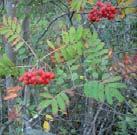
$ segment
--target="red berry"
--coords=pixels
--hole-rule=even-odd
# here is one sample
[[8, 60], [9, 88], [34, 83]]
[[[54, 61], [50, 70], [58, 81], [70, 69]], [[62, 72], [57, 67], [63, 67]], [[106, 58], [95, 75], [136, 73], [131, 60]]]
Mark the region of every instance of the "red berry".
[[39, 69], [38, 71], [39, 75], [40, 75], [44, 74], [44, 70], [43, 69]]
[[50, 78], [51, 73], [50, 72], [46, 72], [45, 75], [46, 78]]
[[36, 72], [33, 71], [31, 74], [31, 76], [36, 76]]
[[98, 22], [103, 18], [107, 18], [109, 20], [113, 20], [115, 17], [117, 13], [117, 11], [115, 7], [111, 5], [113, 4], [109, 3], [104, 3], [99, 0], [93, 8], [88, 14], [88, 20], [91, 22]]
[[40, 85], [44, 84], [47, 85], [48, 84], [50, 80], [55, 78], [55, 74], [51, 72], [46, 72], [42, 69], [34, 69], [28, 72], [25, 72], [24, 75], [23, 74], [20, 78], [19, 76], [19, 81], [24, 83], [26, 85]]
[[43, 80], [40, 76], [37, 80], [38, 83], [41, 84], [42, 84]]
[[49, 82], [49, 80], [47, 78], [45, 81], [44, 79], [44, 84], [48, 84]]
[[54, 79], [55, 78], [55, 74], [53, 73], [50, 74], [50, 79]]
[[32, 75], [29, 71], [26, 76], [29, 77], [33, 76]]
[[104, 3], [100, 1], [99, 0], [96, 4], [96, 6], [100, 7], [100, 8], [104, 6]]
[[33, 82], [36, 80], [34, 76], [33, 77], [32, 76], [30, 80]]

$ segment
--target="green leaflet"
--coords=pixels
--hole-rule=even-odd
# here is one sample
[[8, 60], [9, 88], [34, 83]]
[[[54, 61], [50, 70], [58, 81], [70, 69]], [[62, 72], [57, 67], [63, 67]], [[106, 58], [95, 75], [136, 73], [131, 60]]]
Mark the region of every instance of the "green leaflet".
[[66, 108], [65, 102], [64, 101], [61, 95], [58, 95], [56, 99], [58, 104], [58, 106], [61, 110], [62, 111], [64, 112]]
[[71, 46], [68, 46], [66, 49], [66, 51], [68, 55], [67, 54], [67, 59], [73, 59], [74, 53], [73, 48], [72, 50]]
[[76, 50], [78, 54], [78, 55], [82, 55], [83, 51], [84, 47], [83, 49], [83, 44], [80, 42], [78, 42], [76, 46]]
[[19, 42], [15, 49], [13, 50], [18, 51], [22, 46], [23, 48], [24, 42]]
[[93, 82], [88, 82], [84, 84], [84, 92], [87, 97], [91, 97], [97, 100], [98, 100], [98, 82], [96, 81], [91, 81]]
[[80, 26], [77, 30], [77, 32], [75, 36], [76, 39], [79, 40], [80, 40], [83, 34], [83, 30], [84, 31], [82, 26]]
[[61, 92], [60, 95], [68, 106], [69, 103], [69, 99], [67, 95], [63, 92]]
[[69, 105], [69, 99], [67, 95], [66, 96], [65, 92], [61, 92], [55, 96], [51, 95], [49, 92], [46, 92], [42, 93], [39, 95], [43, 97], [42, 100], [39, 105], [40, 107], [41, 108], [43, 109], [47, 108], [50, 104], [51, 106], [51, 110], [54, 116], [55, 115], [58, 113], [59, 109], [63, 112], [65, 112], [67, 105]]
[[3, 23], [4, 25], [8, 25], [7, 17], [5, 16], [3, 16]]
[[[109, 87], [107, 84], [105, 87], [105, 91], [106, 99], [109, 104], [113, 104], [113, 97], [119, 101], [119, 102], [123, 102], [124, 100], [124, 98], [121, 94], [117, 88]], [[111, 84], [110, 83], [110, 85], [111, 85]]]
[[106, 101], [110, 104], [112, 105], [113, 103], [113, 98], [112, 100], [113, 97], [111, 93], [110, 94], [110, 90], [107, 86], [105, 89], [105, 93]]
[[60, 57], [58, 53], [56, 52], [55, 51], [55, 55], [54, 55], [57, 62], [60, 62]]
[[98, 97], [99, 101], [104, 102], [105, 100], [105, 96], [104, 85], [101, 83], [99, 83], [98, 86]]
[[119, 76], [110, 76], [109, 78], [105, 78], [107, 79], [103, 82], [107, 83], [119, 81], [121, 80], [121, 77]]
[[58, 104], [56, 100], [57, 99], [53, 99], [51, 103], [52, 108], [52, 112], [54, 115], [58, 113], [58, 108], [59, 110], [58, 105]]
[[71, 27], [69, 31], [69, 35], [68, 33], [69, 37], [69, 39], [70, 43], [74, 41], [75, 39], [75, 37], [76, 31], [74, 27]]
[[[13, 46], [17, 45], [16, 46], [15, 48], [16, 50], [20, 49], [19, 48], [18, 46], [18, 44], [21, 45], [20, 42], [24, 42], [23, 41], [21, 37], [21, 26], [18, 22], [16, 18], [12, 19], [11, 17], [5, 17], [4, 15], [3, 20], [3, 24], [1, 28], [0, 29], [0, 34], [5, 36], [10, 44]], [[17, 49], [16, 48], [17, 47], [18, 47], [18, 49]]]
[[[106, 100], [109, 104], [113, 104], [114, 99], [116, 99], [120, 102], [124, 101], [124, 97], [122, 95], [119, 91], [119, 89], [121, 89], [126, 88], [125, 84], [121, 83], [113, 82], [112, 84], [112, 82], [104, 84], [104, 83], [97, 81], [92, 81], [90, 82], [86, 82], [84, 85], [84, 93], [86, 97], [90, 97], [93, 98], [98, 101], [103, 102]], [[109, 79], [115, 81], [114, 80], [116, 80], [117, 82], [118, 77], [114, 77], [116, 79], [113, 80], [113, 78], [112, 76], [111, 78]]]
[[15, 34], [14, 34], [10, 37], [8, 37], [8, 41], [11, 42], [15, 39], [17, 39], [15, 38], [19, 35]]
[[79, 11], [81, 6], [82, 6], [82, 2], [84, 1], [80, 0], [73, 0], [71, 4], [71, 8], [74, 10]]
[[114, 97], [120, 102], [121, 102], [125, 99], [124, 98], [121, 94], [117, 89], [110, 89], [110, 91], [109, 91], [113, 97]]
[[[121, 77], [119, 76], [110, 75], [109, 73], [108, 66], [109, 66], [108, 49], [104, 48], [104, 43], [101, 42], [101, 40], [99, 40], [97, 32], [93, 32], [93, 33], [89, 39], [88, 41], [89, 47], [84, 53], [85, 59], [84, 64], [86, 65], [87, 69], [87, 70], [91, 75], [93, 81], [89, 82], [88, 80], [84, 85], [84, 92], [87, 97], [89, 97], [93, 98], [98, 101], [102, 102], [106, 101], [110, 104], [113, 104], [114, 100], [119, 100], [117, 101], [121, 102], [125, 99], [124, 98], [120, 92], [119, 91], [119, 90], [127, 88], [125, 84], [121, 82]], [[98, 73], [97, 77], [96, 74], [96, 73]], [[98, 80], [93, 80], [96, 79]]]
[[68, 53], [64, 53], [62, 54], [67, 54], [71, 57], [67, 57], [67, 59], [73, 59], [76, 54], [77, 56], [77, 52], [80, 56], [82, 54], [82, 50], [81, 52], [82, 46], [82, 35], [83, 29], [81, 26], [76, 29], [73, 27], [72, 26], [68, 32], [63, 32], [62, 36], [63, 42], [64, 42], [66, 47], [61, 49], [68, 51], [66, 52]]
[[51, 104], [52, 100], [42, 100], [39, 105], [39, 106], [42, 110], [46, 108]]
[[50, 99], [54, 97], [48, 92], [43, 92], [45, 93], [41, 93], [40, 96], [46, 98]]
[[125, 84], [121, 83], [110, 83], [106, 85], [108, 86], [106, 87], [118, 89], [127, 88], [127, 86]]
[[0, 33], [1, 35], [5, 35], [11, 31], [7, 28], [2, 28], [4, 29], [0, 29], [1, 30]]
[[85, 55], [86, 59], [85, 60], [85, 64], [89, 67], [94, 65], [95, 67], [95, 65], [100, 67], [101, 69], [101, 66], [106, 66], [108, 63], [108, 49], [106, 49], [104, 48], [104, 44], [99, 40], [96, 32], [94, 32], [92, 36], [91, 34], [91, 39], [89, 39], [88, 44], [89, 44], [89, 48], [85, 51]]
[[55, 47], [51, 41], [47, 40], [47, 43], [50, 48], [55, 49]]
[[19, 71], [18, 70], [12, 61], [8, 58], [6, 54], [4, 54], [0, 60], [0, 76], [8, 76], [6, 75], [11, 76], [9, 75], [18, 76], [19, 75]]
[[62, 38], [64, 43], [67, 44], [69, 43], [69, 33], [68, 33], [64, 31], [63, 33], [62, 31]]
[[61, 53], [63, 56], [66, 61], [68, 57], [67, 54], [67, 53], [65, 49], [61, 49]]
[[[62, 42], [64, 47], [63, 47], [58, 51], [55, 53], [54, 54], [57, 64], [58, 63], [60, 62], [59, 55], [57, 54], [61, 53], [61, 54], [66, 61], [72, 60], [76, 57], [78, 57], [82, 56], [84, 49], [85, 40], [84, 42], [83, 38], [85, 38], [83, 32], [84, 34], [84, 30], [82, 26], [78, 27], [77, 29], [73, 27], [70, 28], [68, 32], [64, 31], [62, 33]], [[48, 41], [48, 45], [52, 47], [52, 48], [56, 45], [50, 44], [52, 43]]]

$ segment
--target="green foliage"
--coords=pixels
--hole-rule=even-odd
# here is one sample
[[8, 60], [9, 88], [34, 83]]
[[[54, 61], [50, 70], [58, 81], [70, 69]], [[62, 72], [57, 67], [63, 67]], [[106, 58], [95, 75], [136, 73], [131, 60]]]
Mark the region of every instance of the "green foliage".
[[86, 5], [86, 3], [93, 4], [98, 0], [72, 0], [71, 5], [71, 9], [74, 10], [78, 11], [83, 10], [83, 9]]
[[90, 37], [88, 41], [89, 47], [85, 53], [85, 64], [87, 68], [87, 70], [90, 74], [93, 80], [94, 81], [87, 81], [84, 85], [84, 92], [87, 97], [91, 97], [97, 100], [102, 102], [106, 101], [110, 104], [112, 104], [114, 100], [112, 99], [115, 98], [120, 102], [121, 102], [125, 99], [124, 98], [119, 91], [121, 89], [126, 88], [125, 83], [124, 85], [121, 81], [121, 77], [119, 76], [112, 75], [109, 73], [108, 66], [109, 66], [108, 49], [106, 49], [105, 50], [104, 45], [98, 38], [98, 36], [96, 32], [95, 31], [91, 37]]
[[18, 70], [12, 61], [8, 58], [6, 54], [4, 54], [0, 60], [0, 76], [7, 76], [11, 75], [14, 76], [18, 76], [19, 75], [19, 71]]
[[[59, 112], [65, 112], [69, 104], [71, 105], [67, 116], [63, 114], [63, 119], [54, 119], [54, 123], [50, 122], [53, 132], [66, 135], [69, 134], [79, 134], [88, 130], [88, 126], [86, 126], [89, 121], [93, 120], [94, 115], [90, 114], [97, 112], [98, 119], [96, 119], [96, 129], [100, 128], [102, 132], [101, 134], [113, 134], [113, 130], [117, 131], [117, 135], [124, 134], [122, 135], [131, 134], [128, 130], [135, 130], [136, 126], [136, 118], [128, 116], [124, 117], [129, 109], [131, 113], [137, 112], [137, 107], [132, 110], [124, 104], [127, 107], [125, 111], [122, 104], [109, 108], [109, 105], [103, 104], [100, 110], [94, 100], [93, 109], [90, 101], [84, 99], [87, 97], [94, 99], [98, 102], [106, 102], [112, 105], [115, 101], [122, 102], [125, 98], [121, 95], [121, 90], [127, 88], [118, 74], [116, 75], [109, 71], [110, 63], [108, 56], [108, 50], [104, 44], [99, 38], [97, 32], [92, 31], [93, 26], [100, 31], [100, 37], [112, 47], [114, 42], [120, 44], [114, 47], [114, 51], [118, 51], [117, 46], [120, 52], [124, 51], [121, 47], [121, 45], [125, 44], [125, 37], [129, 36], [125, 34], [125, 25], [121, 36], [116, 26], [120, 25], [120, 32], [121, 30], [122, 24], [128, 24], [127, 20], [125, 23], [113, 20], [113, 24], [111, 21], [109, 23], [104, 20], [100, 22], [92, 24], [88, 24], [87, 15], [86, 13], [92, 8], [90, 4], [94, 4], [95, 0], [52, 0], [32, 0], [27, 2], [23, 1], [16, 1], [17, 15], [20, 19], [27, 19], [29, 28], [28, 26], [22, 31], [30, 33], [28, 41], [30, 41], [30, 45], [21, 38], [21, 26], [15, 18], [4, 17], [3, 22], [0, 26], [0, 33], [11, 46], [16, 50], [18, 50], [18, 55], [16, 61], [20, 68], [19, 72], [23, 73], [34, 68], [44, 68], [45, 70], [54, 72], [56, 76], [53, 82], [45, 87], [46, 92], [41, 93], [39, 98], [39, 92], [43, 92], [43, 86], [37, 86], [37, 87], [29, 85], [23, 93], [15, 102], [15, 108], [12, 113], [12, 107], [10, 113], [14, 118], [17, 114], [17, 118], [12, 126], [14, 131], [16, 125], [20, 131], [23, 122], [18, 116], [28, 116], [28, 118], [32, 117], [32, 119], [28, 120], [34, 126], [37, 119], [44, 121], [44, 117], [41, 116], [51, 112], [54, 114], [62, 114]], [[14, 64], [10, 61], [6, 55], [4, 55], [0, 60], [0, 76], [18, 76], [18, 71]], [[5, 121], [9, 119], [6, 112], [7, 106], [6, 104], [2, 109], [1, 113], [2, 127], [7, 125]], [[117, 114], [123, 114], [116, 126], [117, 120], [115, 118]], [[35, 130], [27, 134], [45, 134]], [[37, 56], [36, 60], [28, 51], [34, 51]], [[49, 60], [50, 54], [54, 55], [55, 63]], [[69, 94], [73, 99], [70, 104], [69, 98], [67, 94]], [[43, 111], [38, 111], [37, 104]], [[48, 52], [48, 47], [50, 48], [53, 52]], [[59, 58], [63, 56], [63, 63]], [[22, 131], [15, 133], [18, 134], [23, 134]], [[116, 36], [116, 42], [112, 38]], [[122, 43], [120, 38], [124, 37]], [[71, 24], [77, 27], [70, 27]], [[24, 47], [28, 46], [29, 50], [28, 50]], [[121, 112], [117, 113], [118, 108]], [[104, 35], [106, 30], [108, 34]], [[84, 124], [85, 128], [81, 130]], [[18, 103], [20, 107], [16, 107]], [[41, 125], [37, 125], [38, 129]], [[5, 135], [9, 133], [1, 133]], [[113, 121], [110, 120], [113, 116]], [[126, 93], [130, 91], [131, 87]], [[84, 92], [85, 96], [81, 93]], [[70, 14], [73, 12], [74, 10], [74, 14]], [[128, 95], [127, 98], [131, 98]], [[68, 1], [70, 2], [68, 6]], [[132, 49], [130, 45], [130, 50]], [[127, 47], [126, 51], [128, 51]]]
[[101, 69], [102, 71], [106, 70], [106, 67], [108, 63], [108, 49], [105, 49], [104, 47], [104, 43], [100, 41], [99, 37], [98, 39], [98, 34], [95, 32], [94, 31], [92, 36], [89, 32], [89, 40], [87, 42], [88, 46], [89, 46], [87, 50], [86, 49], [85, 54], [86, 60], [85, 58], [85, 63], [87, 66], [87, 70], [92, 72], [92, 73], [96, 71], [99, 72]]
[[83, 8], [84, 4], [85, 6], [86, 0], [72, 0], [71, 7], [74, 11], [75, 10], [79, 11], [82, 6]]
[[132, 114], [128, 114], [122, 117], [122, 116], [119, 117], [119, 121], [117, 125], [117, 132], [116, 130], [115, 135], [128, 135], [132, 133], [128, 131], [132, 131], [134, 133], [137, 126], [137, 120], [136, 116], [133, 116]]
[[[83, 54], [84, 46], [84, 39], [83, 41], [85, 31], [81, 26], [76, 29], [73, 27], [72, 26], [68, 32], [65, 32], [67, 31], [62, 32], [62, 44], [59, 48], [55, 53], [55, 55], [54, 55], [57, 62], [60, 62], [59, 53], [61, 53], [61, 54], [66, 61], [71, 60], [82, 55]], [[55, 45], [52, 45], [54, 44], [48, 41], [47, 42], [49, 47], [53, 49], [55, 48]]]
[[120, 83], [116, 82], [121, 80], [120, 79], [116, 81], [117, 76], [111, 76], [111, 74], [109, 78], [107, 78], [108, 80], [108, 82], [103, 81], [105, 82], [102, 81], [104, 80], [100, 81], [98, 81], [94, 80], [96, 81], [86, 82], [84, 85], [84, 92], [87, 97], [91, 97], [97, 100], [98, 101], [102, 102], [106, 101], [110, 104], [112, 104], [114, 100], [112, 99], [115, 98], [120, 102], [121, 102], [125, 99], [124, 98], [119, 91], [119, 89], [126, 88], [126, 86], [122, 83], [118, 82]]
[[[93, 34], [87, 29], [80, 27], [76, 29], [72, 26], [68, 32], [63, 32], [62, 35], [62, 44], [66, 47], [62, 47], [62, 45], [60, 50], [63, 56], [67, 61], [67, 65], [70, 69], [68, 71], [70, 75], [67, 75], [67, 79], [71, 80], [74, 86], [74, 81], [78, 79], [78, 67], [73, 60], [76, 59], [76, 55], [80, 57], [81, 56], [83, 55], [85, 57], [84, 64], [85, 67], [87, 72], [90, 79], [88, 79], [84, 85], [84, 92], [86, 97], [91, 97], [97, 100], [98, 101], [103, 102], [107, 101], [109, 104], [113, 104], [115, 98], [116, 99], [121, 103], [124, 99], [119, 90], [126, 88], [125, 84], [121, 82], [121, 77], [116, 75], [116, 76], [109, 73], [109, 68], [108, 70], [109, 64], [108, 49], [104, 48], [104, 43], [98, 38], [98, 34], [94, 31]], [[57, 75], [59, 71], [60, 71], [62, 75], [60, 79], [62, 80], [60, 84], [63, 84], [64, 80], [63, 79], [63, 75], [65, 71], [61, 70], [57, 70]], [[48, 41], [49, 46], [53, 48], [55, 47], [52, 43]], [[57, 61], [60, 58], [56, 57]], [[58, 53], [57, 51], [56, 54]]]
[[46, 107], [51, 106], [52, 113], [54, 114], [54, 115], [58, 113], [58, 111], [65, 112], [67, 104], [68, 106], [69, 104], [69, 99], [65, 92], [61, 91], [63, 92], [61, 92], [54, 97], [48, 92], [43, 93], [40, 95], [44, 98], [43, 99], [40, 103], [39, 105], [41, 109], [48, 108]]
[[3, 23], [1, 25], [0, 30], [0, 34], [5, 36], [6, 40], [13, 46], [15, 46], [16, 51], [17, 50], [25, 43], [22, 41], [21, 34], [21, 26], [17, 20], [18, 19], [14, 18], [4, 16], [3, 19]]

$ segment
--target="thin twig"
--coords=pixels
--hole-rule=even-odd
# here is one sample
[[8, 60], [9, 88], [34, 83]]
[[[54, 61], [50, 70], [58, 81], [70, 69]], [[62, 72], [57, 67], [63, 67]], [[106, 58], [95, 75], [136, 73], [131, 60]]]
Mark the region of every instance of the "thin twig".
[[38, 62], [38, 58], [36, 54], [30, 45], [22, 38], [21, 37], [22, 40], [25, 44], [30, 50]]
[[44, 31], [37, 40], [36, 43], [37, 44], [43, 37], [47, 32], [53, 23], [57, 21], [58, 19], [63, 17], [64, 16], [68, 15], [68, 13], [65, 13], [57, 17], [52, 20]]

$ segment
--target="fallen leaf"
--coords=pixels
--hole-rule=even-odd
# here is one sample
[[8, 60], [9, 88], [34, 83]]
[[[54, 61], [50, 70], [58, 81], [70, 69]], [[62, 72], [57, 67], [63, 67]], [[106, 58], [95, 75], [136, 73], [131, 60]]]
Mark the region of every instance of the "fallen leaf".
[[12, 95], [8, 95], [4, 97], [4, 100], [11, 100], [17, 97], [19, 95], [15, 94], [10, 94]]
[[127, 53], [126, 52], [123, 58], [125, 66], [126, 65], [130, 64], [131, 63], [131, 59]]
[[13, 107], [13, 109], [12, 107], [8, 113], [8, 119], [11, 121], [15, 121], [17, 119], [18, 115], [18, 114], [15, 107]]
[[22, 90], [22, 87], [18, 86], [14, 86], [16, 87], [10, 87], [5, 90], [6, 92], [6, 97], [5, 95], [4, 100], [11, 100], [17, 97], [18, 95], [17, 91], [18, 92], [20, 90]]
[[11, 87], [7, 88], [6, 92], [8, 93], [12, 93], [13, 92], [14, 93], [15, 91], [15, 93], [19, 91], [20, 90], [22, 90], [22, 87], [18, 86], [14, 86], [16, 87]]
[[51, 131], [50, 130], [50, 125], [48, 121], [44, 121], [43, 125], [43, 129], [47, 132]]
[[111, 60], [112, 59], [113, 49], [111, 47], [108, 52], [108, 56]]

